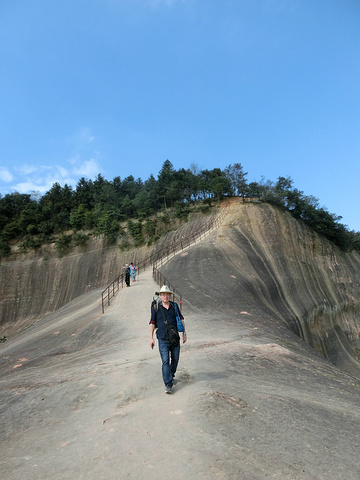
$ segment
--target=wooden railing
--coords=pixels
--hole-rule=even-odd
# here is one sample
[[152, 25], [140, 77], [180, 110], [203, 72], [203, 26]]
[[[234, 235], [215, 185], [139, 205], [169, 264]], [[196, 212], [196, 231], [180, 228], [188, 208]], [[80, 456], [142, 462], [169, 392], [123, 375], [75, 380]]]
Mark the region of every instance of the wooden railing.
[[125, 282], [125, 276], [123, 272], [122, 274], [117, 277], [114, 281], [103, 290], [102, 295], [102, 313], [104, 313], [105, 309], [105, 305], [107, 302], [107, 306], [110, 306], [110, 299], [115, 296], [115, 295], [123, 286]]
[[[180, 251], [181, 251], [205, 237], [208, 233], [221, 224], [222, 219], [227, 209], [223, 209], [220, 214], [213, 214], [211, 218], [193, 232], [190, 233], [187, 237], [177, 241], [161, 249], [161, 251], [155, 252], [136, 265], [138, 275], [144, 270], [150, 266], [153, 266], [153, 276], [156, 269], [156, 279], [155, 280], [160, 286], [159, 278], [160, 273], [157, 269], [157, 265], [165, 263], [170, 258]], [[102, 291], [102, 314], [105, 310], [105, 306], [110, 306], [110, 300], [124, 285], [124, 273], [122, 273], [110, 284]]]
[[154, 264], [153, 266], [153, 278], [156, 283], [160, 286], [167, 285], [173, 293], [172, 298], [173, 296], [172, 300], [177, 302], [179, 305], [181, 310], [182, 306], [182, 295], [177, 293], [175, 288], [157, 268]]

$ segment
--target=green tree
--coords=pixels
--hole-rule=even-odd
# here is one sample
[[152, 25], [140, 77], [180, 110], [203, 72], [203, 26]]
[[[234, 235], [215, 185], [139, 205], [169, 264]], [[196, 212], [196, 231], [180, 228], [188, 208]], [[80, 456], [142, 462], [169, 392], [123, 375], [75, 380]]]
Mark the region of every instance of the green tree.
[[209, 178], [210, 178], [209, 187], [210, 192], [218, 201], [222, 199], [225, 195], [231, 195], [231, 182], [219, 168], [215, 168], [208, 173], [210, 173]]
[[163, 165], [159, 173], [158, 178], [158, 192], [164, 207], [165, 208], [171, 207], [177, 199], [178, 190], [178, 186], [176, 181], [175, 172], [172, 163], [168, 160], [166, 160]]
[[199, 176], [198, 186], [199, 190], [199, 196], [201, 199], [205, 199], [210, 196], [211, 192], [210, 183], [212, 179], [212, 172], [207, 169], [200, 171]]
[[76, 233], [72, 235], [72, 240], [74, 245], [77, 246], [86, 246], [89, 236], [83, 233]]
[[132, 201], [136, 196], [140, 191], [141, 191], [143, 184], [142, 180], [140, 178], [135, 181], [134, 177], [131, 175], [127, 177], [123, 180], [122, 187], [123, 196], [128, 196]]
[[258, 198], [262, 197], [262, 196], [264, 192], [264, 188], [260, 183], [253, 181], [255, 182], [250, 182], [248, 185], [248, 196], [253, 197], [258, 197]]
[[117, 217], [118, 213], [115, 209], [111, 210], [110, 208], [105, 212], [100, 209], [102, 208], [96, 208], [96, 216], [97, 220], [95, 230], [97, 234], [102, 234], [106, 235], [113, 234], [119, 231], [120, 226]]
[[[16, 192], [14, 193], [8, 194], [3, 197], [0, 194], [0, 231], [4, 229], [7, 224], [18, 220], [22, 211], [27, 207], [33, 203], [37, 203], [31, 200], [31, 195], [27, 194], [21, 194]], [[19, 223], [18, 227], [21, 232], [21, 226]]]
[[225, 195], [231, 194], [231, 185], [229, 181], [230, 180], [225, 177], [220, 175], [213, 178], [210, 183], [211, 192], [214, 194], [215, 198], [219, 201], [224, 198]]
[[129, 219], [127, 223], [127, 227], [128, 231], [132, 237], [133, 237], [135, 246], [139, 246], [143, 244], [144, 243], [144, 239], [142, 233], [142, 223], [139, 221], [135, 221], [135, 222]]
[[60, 256], [64, 255], [68, 250], [70, 248], [72, 237], [73, 236], [69, 235], [62, 234], [55, 242], [55, 248]]
[[8, 242], [11, 240], [20, 238], [22, 233], [19, 227], [19, 223], [16, 219], [12, 221], [7, 223], [2, 230], [1, 235], [2, 238]]
[[157, 223], [156, 219], [147, 218], [145, 221], [143, 228], [143, 233], [147, 236], [149, 245], [154, 241], [157, 239]]
[[43, 221], [43, 215], [37, 201], [32, 201], [24, 206], [22, 210], [19, 215], [19, 226], [22, 234], [26, 234], [31, 233], [33, 236], [39, 233], [37, 228], [41, 221]]
[[151, 174], [149, 178], [145, 181], [144, 186], [143, 188], [146, 193], [148, 198], [147, 203], [152, 212], [156, 212], [157, 211], [161, 208], [162, 204], [159, 193], [159, 186], [158, 182], [152, 174]]
[[11, 253], [11, 249], [7, 240], [1, 236], [0, 237], [0, 258], [6, 257]]
[[125, 219], [133, 217], [135, 214], [135, 207], [133, 202], [127, 194], [122, 200], [122, 201], [119, 213], [121, 219]]
[[86, 229], [86, 214], [88, 211], [82, 203], [75, 208], [73, 208], [70, 214], [70, 225], [71, 227], [75, 232], [79, 230]]
[[134, 208], [135, 213], [137, 217], [143, 218], [153, 213], [154, 211], [151, 206], [151, 199], [145, 189], [144, 187], [136, 196], [132, 203]]
[[78, 181], [74, 195], [74, 208], [82, 204], [86, 210], [92, 210], [95, 205], [95, 189], [92, 180], [87, 180], [83, 177]]
[[185, 201], [186, 202], [190, 202], [196, 199], [198, 192], [198, 180], [196, 176], [190, 170], [186, 170], [182, 168], [175, 173], [175, 179], [177, 187], [177, 200], [176, 198], [177, 203]]
[[226, 177], [230, 180], [231, 187], [235, 195], [242, 196], [244, 200], [246, 194], [248, 193], [248, 187], [246, 177], [249, 172], [244, 172], [243, 166], [239, 163], [235, 163], [234, 165], [230, 165], [226, 167], [224, 172]]
[[70, 213], [73, 206], [73, 195], [72, 188], [66, 185], [62, 188], [57, 181], [46, 194], [39, 200], [39, 205], [42, 211], [44, 219], [43, 221], [47, 222], [54, 233], [59, 233], [70, 228]]

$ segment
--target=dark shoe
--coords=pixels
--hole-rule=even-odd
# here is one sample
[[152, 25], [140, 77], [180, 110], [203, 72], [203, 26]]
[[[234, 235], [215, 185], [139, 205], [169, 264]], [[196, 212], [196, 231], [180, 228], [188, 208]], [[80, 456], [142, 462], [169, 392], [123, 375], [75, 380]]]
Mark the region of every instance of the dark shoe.
[[171, 386], [167, 386], [165, 392], [167, 394], [171, 394], [172, 392], [172, 387]]

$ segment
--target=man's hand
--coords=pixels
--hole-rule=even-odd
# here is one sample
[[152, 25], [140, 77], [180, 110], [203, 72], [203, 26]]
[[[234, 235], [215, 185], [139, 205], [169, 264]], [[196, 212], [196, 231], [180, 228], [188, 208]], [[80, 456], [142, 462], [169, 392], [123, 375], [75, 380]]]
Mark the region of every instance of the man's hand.
[[183, 332], [183, 343], [186, 343], [187, 339], [187, 337], [186, 332]]
[[155, 325], [156, 324], [150, 323], [150, 343], [149, 341], [151, 349], [153, 349], [155, 345], [154, 337]]

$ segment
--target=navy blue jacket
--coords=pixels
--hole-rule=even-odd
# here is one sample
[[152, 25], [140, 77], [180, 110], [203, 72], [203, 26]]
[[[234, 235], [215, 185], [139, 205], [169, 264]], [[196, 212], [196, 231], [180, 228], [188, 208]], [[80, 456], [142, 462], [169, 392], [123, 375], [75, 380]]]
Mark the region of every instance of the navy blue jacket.
[[[157, 339], [167, 340], [165, 324], [163, 318], [161, 310], [165, 313], [165, 317], [168, 324], [174, 325], [177, 329], [176, 311], [175, 313], [174, 303], [170, 301], [170, 305], [169, 309], [162, 307], [161, 301], [156, 312], [154, 306], [151, 307], [151, 315], [150, 324], [154, 324], [157, 329]], [[177, 309], [179, 313], [181, 318], [184, 319], [180, 312], [178, 305], [177, 304]]]

